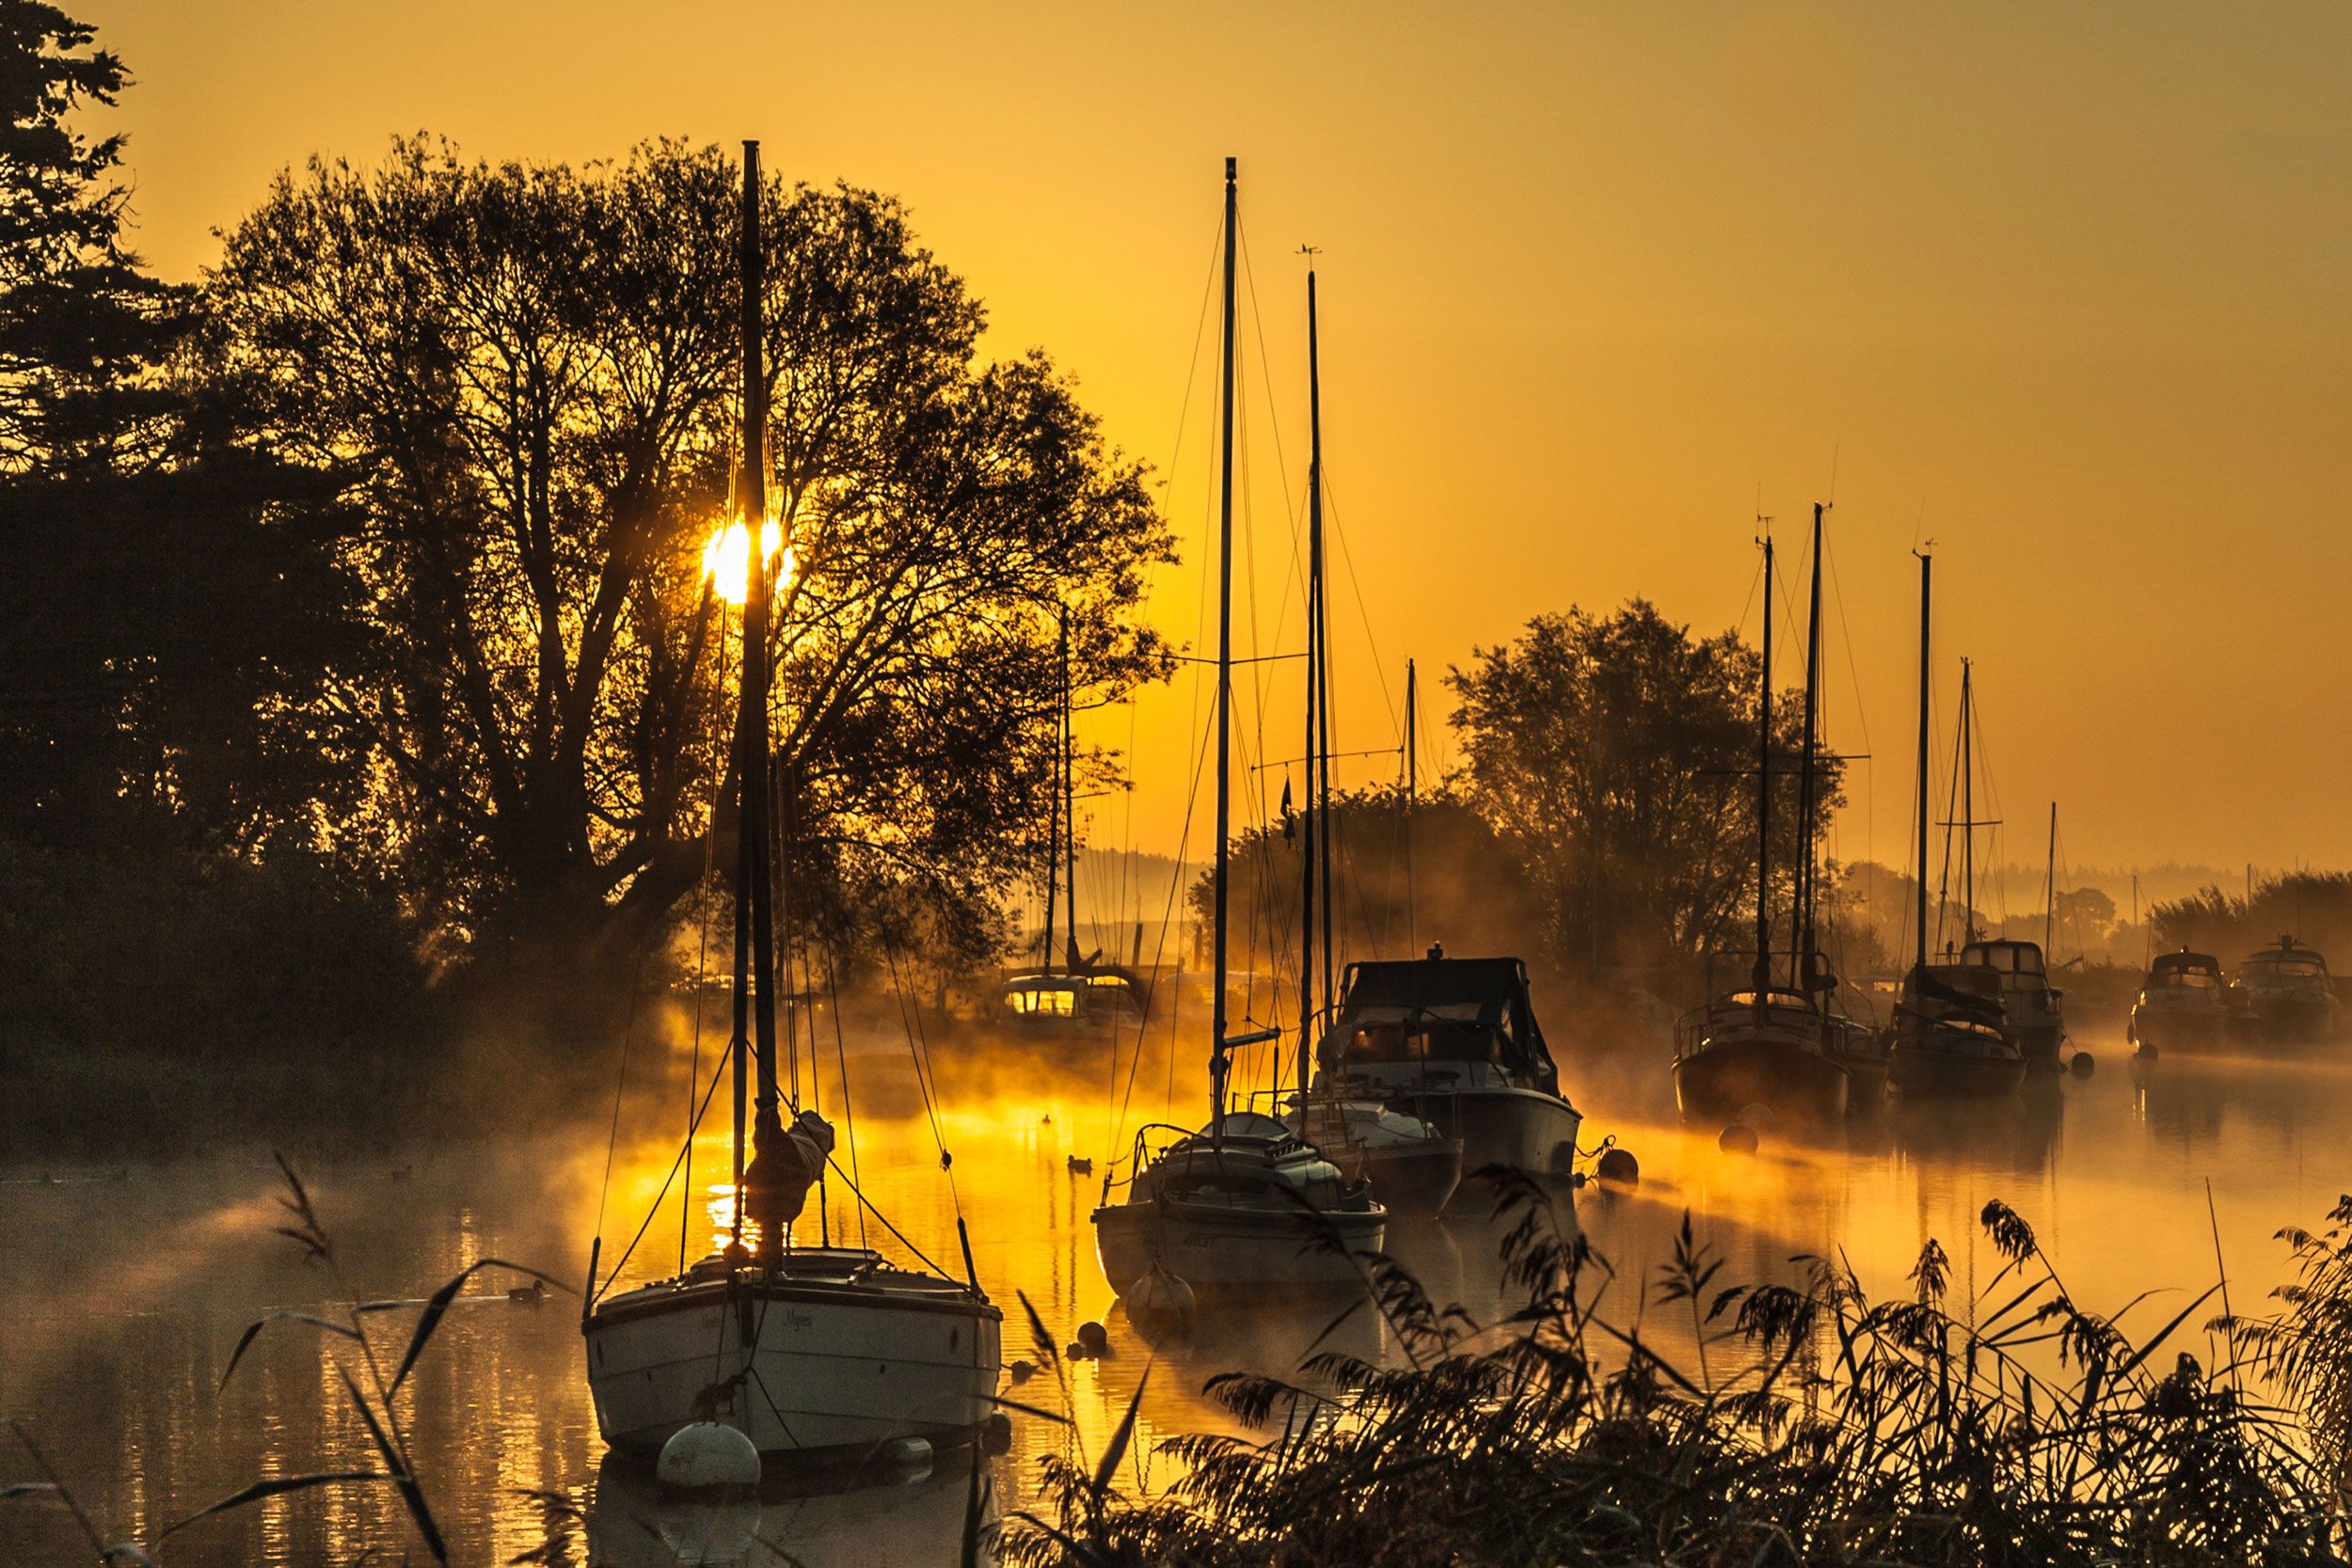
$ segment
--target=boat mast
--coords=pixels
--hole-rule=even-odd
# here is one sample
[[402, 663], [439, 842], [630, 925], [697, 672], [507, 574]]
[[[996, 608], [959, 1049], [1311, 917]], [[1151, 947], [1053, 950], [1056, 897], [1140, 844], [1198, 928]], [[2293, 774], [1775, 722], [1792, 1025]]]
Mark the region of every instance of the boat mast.
[[1310, 277], [1311, 391], [1313, 480], [1311, 508], [1314, 540], [1314, 624], [1317, 738], [1316, 809], [1320, 817], [1320, 907], [1324, 1005], [1330, 1006], [1336, 998], [1334, 919], [1335, 910], [1332, 879], [1334, 835], [1330, 809], [1330, 688], [1327, 623], [1327, 588], [1322, 535], [1323, 467], [1321, 452], [1319, 348], [1316, 332], [1312, 273]]
[[1959, 737], [1963, 800], [1962, 818], [1963, 844], [1963, 947], [1977, 940], [1973, 870], [1974, 857], [1973, 778], [1971, 660], [1963, 657]]
[[2051, 952], [2055, 907], [2055, 851], [2057, 826], [2057, 804], [2054, 800], [2050, 806], [2047, 858], [2045, 873], [2045, 907], [2044, 934], [2042, 947], [2046, 968]]
[[1230, 1065], [1226, 1037], [1227, 1007], [1230, 789], [1230, 736], [1232, 689], [1232, 602], [1237, 198], [1237, 159], [1225, 159], [1225, 184], [1221, 348], [1221, 467], [1219, 517], [1218, 657], [1216, 695], [1216, 844], [1213, 869], [1212, 1142], [1221, 1148]]
[[1792, 914], [1792, 983], [1809, 998], [1813, 997], [1816, 962], [1814, 917], [1816, 862], [1815, 826], [1816, 807], [1816, 737], [1820, 697], [1818, 661], [1820, 645], [1820, 607], [1824, 503], [1815, 503], [1800, 768], [1799, 839], [1795, 905]]
[[1758, 518], [1766, 526], [1761, 540], [1763, 554], [1763, 594], [1762, 657], [1759, 685], [1756, 954], [1750, 979], [1758, 1008], [1762, 1006], [1772, 980], [1769, 881], [1771, 815], [1772, 673], [1773, 567], [1773, 547], [1767, 518]]
[[1928, 948], [1925, 863], [1928, 852], [1930, 804], [1930, 743], [1931, 555], [1919, 553], [1921, 567], [1916, 817], [1915, 999], [1927, 964]]
[[1301, 902], [1302, 917], [1299, 983], [1298, 1087], [1302, 1097], [1310, 1088], [1315, 1003], [1317, 868], [1318, 768], [1327, 772], [1328, 763], [1318, 723], [1322, 697], [1321, 668], [1324, 656], [1322, 507], [1319, 352], [1316, 278], [1310, 246], [1307, 288], [1311, 419], [1305, 722], [1305, 790], [1302, 849]]
[[[1061, 833], [1065, 792], [1061, 750], [1067, 720], [1067, 694], [1065, 682], [1060, 726], [1057, 730], [1057, 751], [1053, 785], [1054, 802], [1049, 814], [1049, 840], [1047, 849], [1043, 916], [1041, 937], [1041, 974], [1050, 978], [1054, 971], [1054, 954], [1057, 910], [1057, 890], [1062, 857]], [[1066, 610], [1061, 632], [1066, 652]]]
[[[764, 1264], [781, 1254], [784, 1226], [780, 1190], [756, 1178], [770, 1153], [782, 1154], [783, 1131], [778, 1108], [770, 825], [767, 805], [769, 796], [770, 583], [764, 546], [767, 520], [764, 477], [764, 438], [767, 408], [762, 340], [763, 272], [758, 142], [745, 140], [740, 219], [741, 451], [738, 492], [746, 535], [747, 585], [743, 624], [744, 643], [739, 728], [740, 735], [734, 1048], [738, 1053], [738, 1106], [736, 1243], [746, 1217], [760, 1228], [758, 1253]], [[741, 1135], [742, 1052], [747, 1032], [753, 1037], [756, 1080], [750, 1171], [744, 1170]]]
[[1405, 723], [1406, 782], [1404, 846], [1406, 889], [1408, 922], [1408, 953], [1419, 955], [1413, 833], [1417, 797], [1417, 673], [1414, 660], [1408, 657], [1406, 683], [1406, 720]]
[[1069, 972], [1074, 975], [1082, 964], [1077, 936], [1076, 905], [1078, 856], [1075, 843], [1073, 694], [1067, 606], [1059, 613], [1059, 641], [1061, 671], [1061, 811], [1063, 815], [1062, 842], [1066, 857], [1067, 885], [1065, 904], [1067, 927], [1066, 962]]

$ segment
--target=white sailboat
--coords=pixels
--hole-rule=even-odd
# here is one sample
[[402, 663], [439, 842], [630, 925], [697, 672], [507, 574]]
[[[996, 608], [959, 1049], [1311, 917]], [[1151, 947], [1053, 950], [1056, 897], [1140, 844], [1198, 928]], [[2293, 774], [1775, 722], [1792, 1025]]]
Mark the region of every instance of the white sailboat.
[[1232, 1050], [1276, 1037], [1272, 1030], [1227, 1036], [1228, 876], [1231, 798], [1232, 510], [1237, 187], [1235, 159], [1226, 161], [1222, 335], [1222, 452], [1216, 714], [1216, 841], [1213, 873], [1212, 1103], [1210, 1123], [1197, 1132], [1152, 1126], [1139, 1132], [1131, 1157], [1105, 1178], [1104, 1202], [1092, 1213], [1104, 1273], [1114, 1290], [1125, 1296], [1148, 1280], [1172, 1275], [1199, 1299], [1248, 1302], [1289, 1291], [1317, 1291], [1358, 1285], [1362, 1279], [1352, 1255], [1380, 1247], [1388, 1213], [1364, 1182], [1348, 1182], [1336, 1166], [1273, 1117], [1227, 1108]]
[[[808, 1111], [785, 1127], [778, 1092], [769, 783], [770, 569], [754, 550], [747, 591], [735, 764], [739, 847], [734, 862], [735, 966], [733, 1053], [735, 1210], [730, 1244], [671, 1277], [600, 1298], [594, 1290], [582, 1321], [590, 1385], [603, 1438], [622, 1454], [652, 1455], [683, 1426], [711, 1420], [741, 1430], [761, 1454], [811, 1462], [850, 1460], [899, 1438], [949, 1442], [975, 1436], [993, 1414], [1000, 1364], [1001, 1317], [970, 1273], [961, 1283], [927, 1269], [900, 1266], [866, 1248], [795, 1245], [790, 1229], [809, 1183], [830, 1159], [831, 1129]], [[764, 455], [765, 384], [761, 367], [758, 145], [746, 141], [742, 193], [743, 436], [739, 497], [749, 539], [759, 540], [765, 526]], [[746, 1168], [746, 1080], [755, 1066], [757, 1089]]]

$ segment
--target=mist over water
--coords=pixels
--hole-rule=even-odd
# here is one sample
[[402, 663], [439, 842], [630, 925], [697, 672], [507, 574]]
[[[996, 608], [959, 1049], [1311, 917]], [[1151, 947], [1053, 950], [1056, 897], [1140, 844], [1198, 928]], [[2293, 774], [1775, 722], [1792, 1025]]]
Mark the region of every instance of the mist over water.
[[[1896, 1108], [1883, 1121], [1808, 1144], [1771, 1129], [1754, 1157], [1722, 1153], [1713, 1129], [1676, 1123], [1663, 1045], [1598, 1051], [1554, 1028], [1565, 1088], [1585, 1115], [1588, 1145], [1613, 1134], [1642, 1161], [1638, 1189], [1558, 1196], [1613, 1271], [1604, 1315], [1677, 1355], [1691, 1340], [1687, 1310], [1643, 1300], [1684, 1215], [1724, 1260], [1722, 1284], [1792, 1278], [1802, 1253], [1842, 1257], [1873, 1292], [1899, 1293], [1924, 1238], [1942, 1240], [1959, 1289], [1983, 1284], [2000, 1265], [1976, 1217], [1996, 1196], [2035, 1225], [2078, 1302], [2107, 1312], [2153, 1289], [2146, 1329], [2214, 1282], [2217, 1229], [2238, 1310], [2257, 1309], [2282, 1272], [2277, 1227], [2316, 1219], [2347, 1182], [2335, 1134], [2352, 1105], [2352, 1068], [2327, 1053], [2163, 1061], [2135, 1072], [2121, 1038], [2090, 1035], [2096, 1075], [2040, 1083], [2015, 1104]], [[266, 1310], [327, 1310], [331, 1280], [275, 1233], [281, 1180], [262, 1150], [239, 1149], [153, 1167], [112, 1159], [11, 1160], [0, 1198], [0, 1411], [23, 1417], [108, 1539], [141, 1538], [264, 1475], [366, 1465], [371, 1458], [313, 1333], [290, 1323], [267, 1329], [225, 1388], [219, 1380], [240, 1332]], [[1157, 1488], [1178, 1474], [1156, 1444], [1180, 1432], [1238, 1429], [1200, 1389], [1224, 1370], [1289, 1370], [1329, 1324], [1327, 1307], [1220, 1325], [1193, 1345], [1154, 1350], [1124, 1321], [1096, 1260], [1090, 1221], [1119, 1131], [1159, 1117], [1197, 1125], [1206, 1101], [1198, 1071], [1146, 1049], [1123, 1125], [1109, 1105], [1111, 1065], [1070, 1047], [1053, 1060], [961, 1033], [928, 1039], [937, 1100], [928, 1110], [902, 1034], [872, 1024], [846, 1030], [817, 1097], [835, 1115], [846, 1061], [858, 1177], [876, 1206], [943, 1271], [961, 1275], [960, 1212], [982, 1284], [1006, 1311], [1005, 1356], [1038, 1360], [1017, 1291], [1065, 1342], [1087, 1319], [1107, 1324], [1113, 1354], [1067, 1368], [1069, 1428], [1016, 1413], [1011, 1451], [988, 1462], [999, 1515], [1033, 1497], [1040, 1458], [1071, 1443], [1096, 1456], [1151, 1369], [1122, 1486]], [[640, 1066], [605, 1189], [603, 1116], [455, 1145], [314, 1161], [303, 1168], [355, 1296], [416, 1299], [477, 1258], [501, 1257], [580, 1279], [598, 1220], [618, 1287], [666, 1275], [724, 1227], [728, 1162], [722, 1103], [695, 1140], [691, 1187], [656, 1201], [677, 1153], [685, 1079]], [[516, 1306], [487, 1274], [470, 1284], [402, 1395], [426, 1486], [461, 1562], [501, 1562], [541, 1543], [540, 1488], [580, 1498], [599, 1550], [625, 1563], [679, 1527], [639, 1479], [602, 1462], [571, 1297]], [[950, 1461], [930, 1480], [857, 1496], [770, 1503], [756, 1528], [809, 1562], [866, 1560], [954, 1561], [969, 1477]], [[409, 1541], [394, 1498], [347, 1487], [284, 1497], [197, 1525], [172, 1539], [169, 1561], [273, 1564], [340, 1560]], [[1436, 1297], [1490, 1322], [1511, 1305], [1494, 1261], [1497, 1233], [1474, 1205], [1438, 1224], [1393, 1224], [1389, 1245]], [[836, 1180], [803, 1218], [798, 1234], [905, 1253]], [[0, 1511], [0, 1556], [62, 1560], [81, 1538], [60, 1511]], [[1376, 1357], [1391, 1346], [1377, 1321], [1359, 1313], [1322, 1346]], [[1049, 1370], [1007, 1395], [1052, 1410], [1065, 1399]], [[397, 1355], [413, 1317], [404, 1309], [371, 1316], [381, 1343]], [[9, 1453], [0, 1481], [33, 1479], [22, 1452]]]

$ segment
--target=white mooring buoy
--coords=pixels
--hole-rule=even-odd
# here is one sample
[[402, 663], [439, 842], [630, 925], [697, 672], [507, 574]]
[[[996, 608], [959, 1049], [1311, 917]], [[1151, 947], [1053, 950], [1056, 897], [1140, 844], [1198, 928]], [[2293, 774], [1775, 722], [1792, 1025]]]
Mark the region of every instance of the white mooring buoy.
[[761, 1479], [761, 1459], [752, 1440], [739, 1429], [721, 1423], [703, 1420], [682, 1427], [666, 1441], [657, 1461], [656, 1475], [665, 1493], [679, 1496], [705, 1496], [755, 1490]]

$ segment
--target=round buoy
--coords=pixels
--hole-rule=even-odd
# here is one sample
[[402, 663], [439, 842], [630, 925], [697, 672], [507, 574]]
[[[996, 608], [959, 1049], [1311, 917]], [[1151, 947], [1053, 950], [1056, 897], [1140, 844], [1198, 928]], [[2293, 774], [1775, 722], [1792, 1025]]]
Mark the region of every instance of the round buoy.
[[739, 1429], [718, 1422], [701, 1421], [681, 1428], [663, 1444], [655, 1470], [665, 1493], [680, 1496], [705, 1496], [755, 1490], [761, 1478], [761, 1459], [752, 1440]]
[[2096, 1062], [2092, 1054], [2088, 1052], [2077, 1050], [2071, 1059], [2070, 1069], [2075, 1077], [2082, 1078], [2090, 1076], [2095, 1069]]
[[1010, 1450], [1013, 1435], [1012, 1424], [1008, 1415], [1000, 1411], [991, 1414], [981, 1425], [980, 1440], [983, 1451], [992, 1456], [1002, 1454]]
[[1015, 1359], [1008, 1368], [1010, 1382], [1016, 1386], [1024, 1384], [1036, 1373], [1037, 1368], [1032, 1363], [1025, 1359]]
[[1640, 1173], [1637, 1160], [1630, 1151], [1621, 1147], [1613, 1146], [1600, 1154], [1597, 1168], [1597, 1178], [1604, 1186], [1629, 1188], [1638, 1184]]
[[1089, 1321], [1080, 1324], [1077, 1333], [1077, 1341], [1085, 1350], [1089, 1357], [1101, 1357], [1107, 1354], [1108, 1339], [1106, 1331], [1101, 1322]]
[[1082, 1343], [1073, 1339], [1065, 1346], [1064, 1351], [1065, 1359], [1073, 1362], [1083, 1361], [1090, 1358], [1089, 1353]]
[[2142, 1040], [2137, 1045], [2136, 1055], [2142, 1060], [2153, 1062], [2159, 1058], [2158, 1049], [2153, 1041]]
[[1760, 1142], [1756, 1131], [1745, 1123], [1736, 1122], [1724, 1130], [1719, 1138], [1719, 1148], [1727, 1153], [1751, 1154], [1756, 1152]]
[[1157, 1266], [1129, 1288], [1123, 1295], [1130, 1321], [1147, 1335], [1180, 1338], [1189, 1332], [1196, 1306], [1195, 1292], [1184, 1280]]

